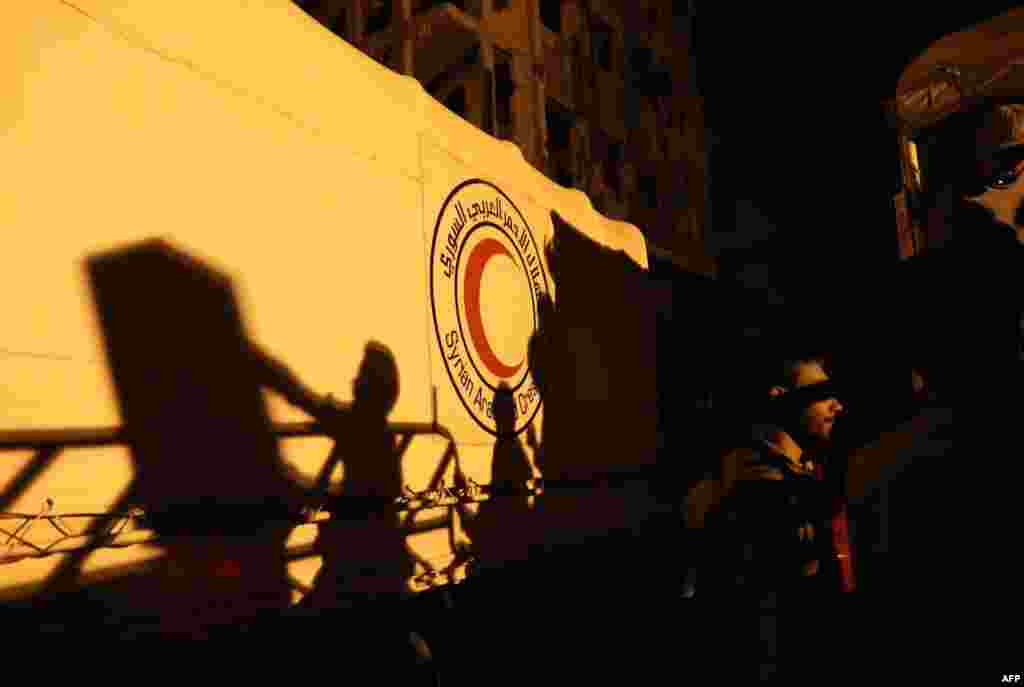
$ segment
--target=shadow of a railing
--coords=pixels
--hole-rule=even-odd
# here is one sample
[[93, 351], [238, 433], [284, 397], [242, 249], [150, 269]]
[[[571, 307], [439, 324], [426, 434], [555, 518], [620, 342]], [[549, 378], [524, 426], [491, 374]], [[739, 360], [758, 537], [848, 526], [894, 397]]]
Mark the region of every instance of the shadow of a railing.
[[[160, 537], [149, 525], [145, 510], [131, 507], [132, 484], [126, 488], [115, 507], [103, 513], [52, 513], [54, 502], [48, 498], [40, 512], [32, 513], [5, 511], [41, 474], [54, 467], [63, 452], [70, 449], [105, 448], [130, 444], [130, 438], [123, 427], [101, 428], [38, 429], [0, 431], [0, 452], [33, 450], [35, 454], [29, 465], [18, 474], [0, 496], [0, 535], [5, 539], [0, 553], [0, 565], [9, 564], [28, 558], [70, 553], [81, 558], [97, 548], [113, 548], [160, 542]], [[481, 493], [481, 489], [450, 489], [441, 485], [418, 493], [406, 487], [403, 494], [392, 503], [396, 511], [409, 513], [403, 532], [409, 535], [432, 531], [449, 525], [449, 515], [414, 522], [411, 516], [423, 511], [446, 506], [445, 500], [474, 498]], [[439, 436], [447, 441], [444, 451], [446, 458], [455, 451], [454, 439], [448, 430], [435, 422], [421, 423], [388, 423], [388, 430], [398, 441], [399, 457], [416, 436]], [[316, 421], [273, 424], [272, 431], [277, 440], [294, 438], [331, 437], [329, 430]], [[328, 495], [325, 488], [319, 495], [319, 505], [307, 508], [302, 517], [292, 521], [295, 526], [324, 522], [333, 517], [324, 508]], [[35, 543], [27, 537], [41, 522], [50, 526], [60, 535], [44, 544]], [[289, 548], [285, 558], [290, 561], [316, 556], [313, 545]], [[78, 532], [68, 521], [87, 519], [92, 524]], [[344, 516], [350, 520], [359, 518], [359, 510], [347, 508]], [[374, 509], [367, 508], [367, 517]]]
[[[147, 514], [142, 508], [131, 507], [130, 499], [122, 497], [120, 505], [127, 506], [100, 513], [77, 512], [52, 514], [53, 502], [48, 500], [39, 513], [7, 512], [6, 507], [18, 497], [29, 483], [53, 465], [63, 452], [70, 449], [99, 448], [127, 445], [128, 437], [122, 427], [0, 431], [0, 452], [33, 450], [37, 455], [0, 497], [0, 522], [13, 522], [15, 527], [0, 526], [6, 551], [0, 551], [0, 565], [13, 563], [24, 558], [89, 551], [105, 547], [111, 548], [159, 542], [159, 535], [147, 527]], [[399, 447], [407, 447], [414, 436], [435, 435], [447, 440], [439, 469], [427, 488], [418, 492], [406, 487], [392, 505], [396, 513], [405, 514], [402, 530], [410, 536], [451, 526], [450, 508], [466, 504], [480, 504], [501, 497], [538, 496], [546, 492], [602, 487], [612, 488], [625, 486], [627, 482], [647, 482], [658, 477], [653, 471], [646, 470], [600, 474], [581, 480], [531, 480], [521, 485], [508, 484], [482, 485], [463, 475], [460, 485], [446, 485], [442, 476], [445, 467], [456, 452], [454, 440], [447, 429], [436, 423], [388, 423], [388, 431], [399, 439]], [[320, 437], [331, 437], [317, 421], [274, 424], [272, 430], [277, 439]], [[45, 523], [62, 535], [45, 545], [35, 544], [26, 536], [37, 523]], [[325, 522], [333, 516], [321, 506], [308, 509], [302, 518], [293, 521], [296, 526]], [[315, 556], [314, 545], [290, 547], [285, 556], [289, 562]], [[94, 522], [87, 530], [75, 532], [67, 521], [88, 519]], [[434, 509], [446, 509], [444, 515], [424, 520], [414, 516]], [[359, 519], [358, 509], [345, 509], [346, 519]], [[12, 552], [15, 544], [29, 551]], [[366, 516], [378, 510], [371, 507], [366, 509]], [[123, 539], [129, 533], [137, 536]], [[124, 493], [132, 493], [130, 485]]]

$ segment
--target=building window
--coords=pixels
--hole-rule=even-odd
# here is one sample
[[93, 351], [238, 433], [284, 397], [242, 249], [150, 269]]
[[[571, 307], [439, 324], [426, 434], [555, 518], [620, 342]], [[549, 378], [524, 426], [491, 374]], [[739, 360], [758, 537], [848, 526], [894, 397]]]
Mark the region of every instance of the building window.
[[485, 68], [483, 71], [483, 113], [482, 111], [483, 124], [482, 128], [488, 133], [496, 136], [494, 94], [494, 71]]
[[546, 111], [547, 139], [547, 149], [549, 157], [549, 174], [561, 185], [571, 187], [575, 185], [575, 175], [573, 171], [572, 142], [573, 116], [568, 110], [552, 100], [548, 100]]
[[448, 87], [464, 78], [480, 66], [480, 43], [474, 43], [463, 55], [451, 63], [431, 80], [425, 84], [425, 88], [430, 94], [439, 99], [441, 93], [445, 92]]
[[642, 83], [644, 79], [651, 70], [654, 60], [653, 49], [647, 46], [640, 46], [632, 49], [629, 56], [629, 67], [630, 75], [634, 80]]
[[568, 151], [571, 144], [572, 116], [566, 109], [549, 99], [546, 109], [546, 120], [548, 135], [548, 151], [554, 153]]
[[609, 145], [607, 156], [604, 162], [604, 174], [606, 182], [614, 191], [617, 197], [621, 198], [622, 188], [622, 168], [624, 156], [624, 144], [620, 142], [613, 142]]
[[336, 35], [344, 39], [348, 38], [348, 7], [342, 7], [334, 18], [331, 23], [330, 30]]
[[369, 0], [367, 8], [366, 27], [366, 33], [371, 34], [376, 33], [385, 29], [390, 25], [392, 18], [392, 4], [391, 0]]
[[575, 178], [571, 171], [567, 169], [564, 165], [560, 164], [559, 163], [555, 177], [557, 183], [567, 188], [573, 188], [575, 184]]
[[458, 86], [444, 99], [444, 103], [447, 108], [454, 113], [464, 118], [467, 118], [467, 96], [465, 86]]
[[548, 29], [556, 33], [561, 33], [561, 0], [541, 0], [540, 9], [541, 21]]
[[654, 93], [655, 97], [671, 98], [673, 91], [673, 80], [672, 75], [667, 67], [661, 67], [654, 75], [655, 80], [654, 87]]
[[698, 20], [697, 14], [692, 14], [690, 18], [690, 51], [689, 53], [692, 58], [697, 58], [699, 54], [699, 41]]
[[495, 47], [495, 93], [496, 115], [496, 132], [498, 137], [505, 140], [513, 140], [515, 136], [512, 100], [516, 87], [513, 75], [513, 59], [511, 54]]
[[652, 209], [657, 209], [658, 203], [657, 178], [653, 175], [640, 175], [637, 180], [637, 186], [638, 190], [643, 197], [645, 201], [646, 206]]
[[611, 27], [607, 24], [599, 20], [595, 20], [591, 28], [591, 35], [592, 55], [595, 62], [605, 71], [612, 71], [613, 59], [613, 33]]
[[[493, 133], [493, 104], [490, 89], [494, 87], [491, 82], [492, 74], [489, 70], [482, 69], [480, 63], [480, 43], [475, 43], [459, 58], [451, 63], [440, 73], [423, 86], [429, 94], [452, 111], [483, 130]], [[467, 83], [477, 90], [471, 105], [467, 88]], [[482, 95], [483, 100], [477, 104]]]

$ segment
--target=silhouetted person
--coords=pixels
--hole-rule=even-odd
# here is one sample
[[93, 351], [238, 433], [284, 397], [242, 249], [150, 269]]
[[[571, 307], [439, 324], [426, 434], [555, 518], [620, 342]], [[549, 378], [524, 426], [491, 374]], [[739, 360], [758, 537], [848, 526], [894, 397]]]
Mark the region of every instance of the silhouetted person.
[[[926, 249], [908, 263], [909, 284], [899, 286], [904, 290], [917, 289], [929, 297], [900, 315], [910, 319], [904, 336], [915, 343], [914, 364], [922, 370], [932, 391], [942, 398], [950, 397], [956, 363], [962, 356], [961, 340], [968, 331], [968, 340], [977, 343], [992, 373], [970, 381], [985, 388], [991, 379], [1012, 385], [1007, 376], [1019, 376], [1021, 315], [1022, 260], [1024, 248], [1024, 105], [991, 101], [954, 115], [928, 130], [922, 158], [923, 190], [914, 194], [928, 239]], [[951, 318], [947, 308], [951, 301], [985, 305], [965, 309], [963, 317]], [[991, 394], [995, 389], [983, 388], [970, 392], [979, 395]]]
[[[575, 410], [576, 368], [577, 364], [569, 343], [564, 319], [550, 294], [544, 291], [537, 296], [537, 329], [532, 333], [528, 346], [528, 356], [531, 374], [542, 403], [542, 422], [533, 421], [541, 426], [541, 437], [538, 441], [537, 430], [533, 422], [526, 430], [526, 443], [533, 453], [535, 465], [545, 480], [552, 481], [565, 478], [564, 455], [560, 455], [558, 449], [560, 439], [572, 440], [561, 433], [570, 429], [560, 425], [560, 418], [570, 418]], [[553, 283], [558, 286], [560, 273], [557, 241], [559, 227], [567, 226], [556, 213], [552, 213], [552, 220], [556, 228], [555, 236], [545, 248], [546, 261]], [[544, 499], [538, 501], [538, 510], [544, 510]]]
[[[566, 478], [565, 450], [572, 446], [571, 428], [560, 424], [575, 412], [576, 362], [570, 347], [563, 318], [550, 294], [540, 293], [537, 302], [537, 327], [531, 336], [528, 347], [530, 370], [542, 404], [540, 419], [535, 418], [525, 432], [525, 442], [533, 454], [534, 462], [544, 481], [545, 492], [537, 498], [533, 513], [536, 533], [535, 550], [551, 553], [556, 550], [573, 528], [565, 512], [576, 510], [564, 491], [559, 491], [558, 482]], [[556, 229], [555, 237], [545, 248], [549, 273], [557, 288], [560, 273], [556, 239], [561, 221], [556, 214], [551, 213]], [[545, 591], [555, 594], [564, 581], [548, 570], [549, 577], [544, 585]]]
[[533, 480], [533, 472], [528, 458], [514, 430], [517, 410], [511, 389], [502, 381], [495, 393], [492, 410], [497, 432], [493, 453], [490, 499], [480, 505], [477, 515], [469, 517], [463, 522], [482, 567], [499, 566], [508, 561], [521, 561], [528, 558], [531, 533], [531, 496], [526, 490], [529, 480]]
[[326, 499], [331, 519], [321, 526], [316, 548], [325, 560], [312, 589], [302, 603], [303, 607], [327, 609], [354, 603], [366, 595], [400, 593], [412, 569], [403, 533], [396, 526], [394, 502], [402, 493], [402, 470], [394, 436], [388, 428], [388, 416], [397, 400], [399, 389], [397, 366], [389, 348], [372, 341], [367, 345], [353, 388], [353, 401], [350, 406], [343, 406], [309, 392], [288, 370], [265, 355], [256, 358], [261, 362], [264, 381], [291, 402], [311, 414], [323, 424], [336, 443], [313, 488], [317, 493], [326, 495], [330, 477], [340, 462], [344, 462], [344, 476], [340, 493]]
[[[517, 411], [511, 389], [502, 381], [495, 392], [492, 408], [497, 433], [493, 450], [492, 471], [488, 499], [480, 504], [475, 514], [460, 506], [462, 525], [471, 542], [470, 549], [476, 559], [469, 585], [469, 597], [463, 595], [461, 605], [466, 633], [460, 633], [463, 653], [477, 661], [506, 673], [507, 669], [522, 664], [523, 633], [534, 634], [533, 621], [524, 612], [539, 602], [524, 576], [528, 570], [524, 567], [538, 534], [534, 520], [532, 497], [526, 488], [534, 476], [532, 467], [515, 431]], [[485, 634], [477, 631], [476, 624], [481, 617], [487, 619], [488, 630]], [[457, 486], [464, 486], [458, 480], [462, 475], [457, 471]]]
[[[254, 346], [251, 350], [261, 382], [318, 420], [336, 443], [311, 490], [315, 497], [325, 498], [331, 519], [322, 524], [314, 547], [324, 560], [310, 591], [298, 605], [303, 617], [312, 620], [313, 613], [322, 627], [340, 643], [347, 664], [360, 663], [379, 680], [386, 681], [397, 676], [429, 671], [430, 652], [420, 637], [409, 633], [408, 620], [399, 609], [413, 568], [404, 533], [398, 526], [394, 504], [402, 490], [401, 458], [387, 419], [399, 395], [398, 367], [390, 350], [378, 342], [369, 342], [353, 386], [353, 403], [344, 405], [310, 391], [288, 368]], [[345, 467], [340, 493], [327, 495], [330, 477], [341, 462]]]
[[843, 623], [842, 619], [816, 616], [813, 611], [824, 611], [824, 605], [840, 588], [850, 570], [839, 568], [849, 562], [850, 553], [839, 522], [833, 520], [838, 505], [830, 490], [831, 483], [822, 480], [824, 470], [841, 468], [826, 462], [835, 421], [844, 411], [819, 357], [809, 355], [786, 358], [773, 365], [765, 382], [763, 410], [759, 435], [741, 466], [731, 492], [720, 505], [721, 511], [708, 525], [708, 534], [715, 546], [714, 563], [699, 579], [696, 595], [731, 612], [717, 616], [725, 630], [717, 635], [722, 643], [741, 641], [736, 659], [750, 665], [753, 659], [768, 676], [777, 664], [790, 669], [815, 656], [823, 645], [813, 643], [827, 627], [832, 634]]
[[[562, 300], [557, 305], [548, 293], [540, 293], [537, 302], [538, 318], [536, 331], [531, 335], [528, 349], [531, 373], [542, 403], [541, 421], [533, 420], [541, 429], [539, 440], [533, 423], [526, 429], [526, 444], [533, 451], [534, 461], [544, 480], [544, 493], [537, 498], [534, 513], [538, 534], [537, 548], [554, 555], [553, 559], [568, 562], [565, 545], [579, 540], [580, 529], [588, 526], [584, 515], [586, 509], [580, 507], [581, 495], [588, 508], [594, 503], [585, 492], [564, 488], [567, 482], [580, 477], [580, 468], [589, 471], [591, 452], [580, 450], [580, 432], [599, 434], [603, 429], [580, 421], [584, 406], [579, 401], [577, 372], [579, 364], [571, 345]], [[560, 292], [561, 262], [564, 258], [559, 251], [559, 237], [563, 232], [571, 233], [576, 231], [552, 212], [555, 236], [545, 249], [549, 273]], [[579, 577], [571, 564], [548, 573], [546, 588], [553, 591], [568, 585], [576, 592], [580, 588]]]
[[[1004, 398], [1006, 389], [1015, 389], [1021, 380], [1024, 258], [1024, 103], [993, 99], [952, 115], [916, 140], [928, 141], [921, 154], [923, 191], [920, 195], [929, 241], [924, 252], [907, 262], [908, 279], [900, 291], [927, 294], [912, 307], [899, 309], [910, 318], [905, 336], [914, 345], [913, 358], [934, 397], [935, 405], [952, 411], [953, 389], [959, 398]], [[997, 460], [984, 471], [951, 470], [950, 466], [964, 463], [954, 458], [951, 445], [940, 459], [928, 456], [911, 462], [880, 485], [877, 491], [883, 506], [890, 538], [877, 588], [900, 600], [903, 621], [889, 631], [895, 639], [920, 629], [921, 622], [914, 622], [957, 582], [942, 574], [934, 575], [919, 563], [948, 548], [960, 559], [956, 534], [961, 528], [961, 509], [940, 507], [942, 486], [952, 479], [956, 493], [980, 493], [995, 510], [987, 515], [986, 522], [1015, 522], [1011, 495], [998, 493], [1002, 485], [1016, 484]], [[1018, 403], [990, 403], [984, 412], [986, 428], [971, 445], [971, 455], [1002, 455], [1020, 443]], [[960, 372], [964, 360], [984, 360], [985, 375], [965, 375]], [[990, 575], [985, 587], [996, 590], [1002, 581]]]

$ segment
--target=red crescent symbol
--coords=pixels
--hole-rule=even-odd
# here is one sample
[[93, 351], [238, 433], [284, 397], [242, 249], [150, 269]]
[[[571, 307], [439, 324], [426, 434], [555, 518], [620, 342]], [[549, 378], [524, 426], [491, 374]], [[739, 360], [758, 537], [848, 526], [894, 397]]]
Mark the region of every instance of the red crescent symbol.
[[500, 378], [507, 378], [513, 376], [521, 368], [523, 360], [514, 366], [509, 366], [500, 361], [490, 345], [483, 327], [480, 309], [480, 292], [482, 275], [487, 262], [496, 255], [504, 255], [512, 259], [512, 257], [505, 247], [497, 239], [485, 238], [476, 245], [468, 258], [464, 284], [465, 308], [470, 334], [475, 348], [483, 364], [495, 375]]

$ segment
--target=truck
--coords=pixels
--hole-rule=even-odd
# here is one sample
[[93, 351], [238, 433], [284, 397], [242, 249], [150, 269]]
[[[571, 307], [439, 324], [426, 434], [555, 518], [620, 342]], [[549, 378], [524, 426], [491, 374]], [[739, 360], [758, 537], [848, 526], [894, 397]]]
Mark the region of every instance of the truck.
[[947, 225], [949, 200], [930, 201], [926, 198], [935, 190], [932, 169], [937, 149], [942, 147], [943, 127], [958, 115], [975, 110], [987, 103], [1019, 102], [1024, 91], [1021, 81], [1024, 46], [1021, 41], [1024, 11], [1013, 9], [940, 37], [912, 59], [901, 72], [895, 91], [884, 103], [896, 140], [896, 154], [899, 173], [898, 191], [894, 197], [900, 258], [904, 260], [939, 250], [951, 240], [952, 230]]

